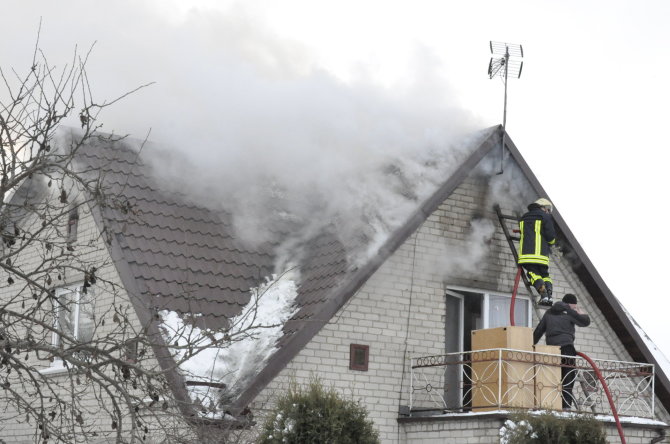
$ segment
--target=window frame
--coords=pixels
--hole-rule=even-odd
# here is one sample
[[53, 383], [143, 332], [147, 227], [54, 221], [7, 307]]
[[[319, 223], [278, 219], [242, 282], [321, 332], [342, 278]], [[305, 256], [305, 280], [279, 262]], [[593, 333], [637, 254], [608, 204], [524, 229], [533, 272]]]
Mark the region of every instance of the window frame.
[[[504, 297], [511, 300], [513, 294], [501, 292], [481, 289], [473, 287], [469, 287], [454, 285], [449, 285], [445, 287], [447, 291], [451, 291], [460, 294], [459, 291], [480, 294], [482, 297], [482, 328], [485, 329], [490, 328], [490, 296]], [[516, 326], [532, 327], [533, 320], [532, 315], [532, 302], [530, 297], [517, 294], [517, 300], [523, 300], [527, 302], [527, 307], [526, 311], [528, 323], [524, 325], [518, 325]], [[467, 297], [465, 294], [460, 296]]]
[[79, 218], [80, 220], [78, 206], [74, 206], [69, 209], [68, 215], [68, 219], [66, 233], [66, 242], [69, 247], [73, 246], [77, 240], [78, 232]]
[[[350, 356], [349, 369], [359, 371], [368, 371], [369, 361], [369, 345], [350, 343]], [[364, 351], [364, 360], [363, 364], [357, 364], [355, 361], [356, 351]]]
[[[73, 339], [79, 342], [81, 333], [80, 328], [81, 304], [84, 285], [84, 281], [76, 284], [62, 286], [55, 288], [55, 296], [52, 313], [53, 319], [52, 325], [53, 329], [51, 336], [51, 345], [56, 348], [62, 347], [61, 338], [61, 333], [60, 318], [61, 310], [65, 309], [64, 304], [60, 302], [62, 298], [71, 294], [77, 295], [73, 303], [73, 307], [75, 311], [73, 318]], [[51, 363], [51, 367], [60, 368], [64, 367], [62, 359], [54, 356]], [[92, 317], [92, 321], [95, 328], [95, 315], [93, 310]], [[91, 297], [91, 308], [94, 309], [93, 299]], [[87, 293], [93, 291], [89, 286]]]

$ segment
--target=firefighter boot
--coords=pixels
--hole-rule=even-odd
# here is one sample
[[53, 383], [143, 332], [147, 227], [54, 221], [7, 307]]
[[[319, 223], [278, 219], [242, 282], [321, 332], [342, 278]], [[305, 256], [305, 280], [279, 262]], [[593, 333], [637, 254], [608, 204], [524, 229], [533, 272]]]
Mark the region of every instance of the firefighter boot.
[[552, 284], [546, 283], [542, 280], [538, 279], [534, 285], [538, 292], [540, 296], [540, 301], [539, 299], [538, 305], [547, 306], [553, 306], [553, 301], [551, 297], [551, 293], [549, 292], [547, 287]]
[[548, 296], [550, 300], [552, 298], [553, 290], [553, 286], [552, 282], [546, 281], [545, 282], [545, 287], [547, 292], [547, 296]]

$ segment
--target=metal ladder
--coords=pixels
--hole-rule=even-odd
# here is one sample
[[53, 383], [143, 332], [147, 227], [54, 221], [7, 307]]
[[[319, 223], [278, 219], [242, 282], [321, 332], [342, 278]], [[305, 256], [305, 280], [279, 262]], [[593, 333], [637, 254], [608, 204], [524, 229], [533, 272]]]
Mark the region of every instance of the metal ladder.
[[[520, 241], [520, 237], [512, 234], [509, 229], [506, 222], [509, 220], [518, 223], [519, 218], [515, 216], [506, 215], [502, 213], [500, 206], [496, 204], [494, 207], [495, 211], [504, 234], [514, 258], [515, 265], [516, 263], [518, 268], [518, 254], [515, 242]], [[538, 298], [534, 292], [532, 287], [526, 275], [522, 269], [521, 272], [521, 277], [532, 302], [533, 308], [538, 319], [541, 319], [542, 315], [538, 306]]]

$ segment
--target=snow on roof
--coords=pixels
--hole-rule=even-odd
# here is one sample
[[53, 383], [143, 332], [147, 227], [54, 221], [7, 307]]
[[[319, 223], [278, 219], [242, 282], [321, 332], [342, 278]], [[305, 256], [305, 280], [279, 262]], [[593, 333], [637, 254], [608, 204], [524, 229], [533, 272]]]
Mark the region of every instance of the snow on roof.
[[265, 363], [276, 350], [275, 342], [281, 336], [284, 323], [294, 315], [296, 310], [294, 303], [297, 293], [297, 282], [300, 275], [295, 267], [279, 275], [274, 275], [259, 287], [252, 288], [250, 301], [239, 315], [230, 320], [230, 327], [225, 331], [213, 331], [199, 328], [192, 325], [175, 311], [161, 310], [161, 331], [185, 380], [192, 401], [202, 407], [201, 412], [210, 417], [220, 417], [222, 413], [219, 409], [223, 399], [235, 398], [262, 368]]
[[[646, 333], [639, 324], [626, 309], [622, 306], [624, 311], [630, 320], [645, 343], [645, 344], [656, 360], [661, 371], [670, 379], [670, 362], [663, 353], [656, 345]], [[657, 372], [659, 369], [656, 369]]]

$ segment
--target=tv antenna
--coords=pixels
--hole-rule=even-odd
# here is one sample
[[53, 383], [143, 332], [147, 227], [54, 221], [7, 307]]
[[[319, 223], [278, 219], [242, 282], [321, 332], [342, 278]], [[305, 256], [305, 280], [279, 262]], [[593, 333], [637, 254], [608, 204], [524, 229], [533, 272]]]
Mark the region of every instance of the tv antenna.
[[504, 88], [503, 131], [502, 149], [501, 158], [501, 169], [499, 174], [503, 173], [504, 149], [504, 141], [506, 124], [507, 106], [507, 82], [509, 77], [520, 78], [523, 66], [523, 50], [522, 45], [500, 42], [490, 41], [490, 49], [492, 57], [490, 59], [488, 70], [489, 78], [499, 77], [503, 78]]

